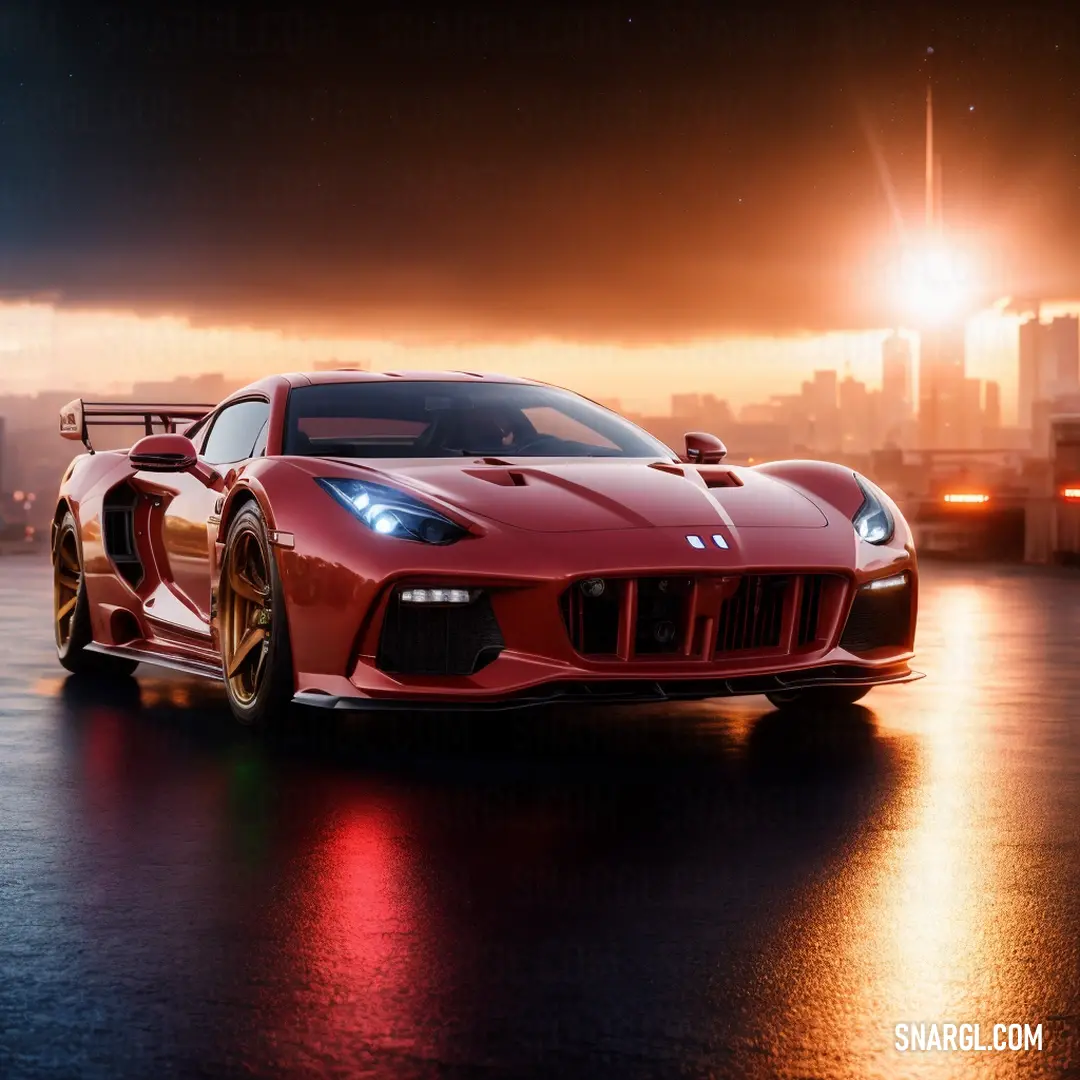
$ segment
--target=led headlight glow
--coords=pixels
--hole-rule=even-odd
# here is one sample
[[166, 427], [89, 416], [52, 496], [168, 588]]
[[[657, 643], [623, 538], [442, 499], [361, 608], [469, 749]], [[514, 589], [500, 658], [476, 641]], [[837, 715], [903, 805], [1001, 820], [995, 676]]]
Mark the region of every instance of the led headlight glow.
[[379, 534], [424, 543], [440, 545], [452, 543], [466, 535], [466, 530], [414, 496], [386, 486], [359, 480], [338, 478], [317, 479], [319, 485], [356, 516], [366, 527]]
[[854, 477], [863, 495], [863, 502], [852, 519], [855, 530], [860, 539], [875, 545], [885, 544], [893, 537], [895, 526], [892, 515], [885, 504], [883, 496], [874, 485], [856, 473]]
[[411, 588], [402, 590], [400, 594], [400, 600], [405, 603], [422, 604], [440, 604], [444, 603], [457, 604], [466, 604], [470, 602], [471, 596], [470, 590], [459, 588]]
[[879, 590], [887, 590], [906, 586], [907, 582], [907, 575], [902, 573], [883, 578], [873, 580], [862, 586], [864, 590], [878, 591]]

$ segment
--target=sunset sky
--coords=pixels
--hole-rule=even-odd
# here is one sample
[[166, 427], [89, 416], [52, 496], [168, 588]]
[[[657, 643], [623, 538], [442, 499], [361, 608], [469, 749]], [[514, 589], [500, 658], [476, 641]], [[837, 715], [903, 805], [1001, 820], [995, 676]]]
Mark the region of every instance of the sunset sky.
[[[406, 4], [331, 15], [316, 6], [136, 8], [129, 14], [85, 0], [6, 7], [0, 42], [0, 389], [105, 383], [220, 369], [252, 376], [334, 356], [394, 367], [476, 366], [560, 381], [594, 395], [661, 405], [672, 390], [714, 391], [738, 403], [792, 390], [817, 366], [837, 366], [874, 382], [884, 330], [911, 322], [890, 283], [899, 248], [921, 222], [924, 89], [933, 79], [948, 235], [971, 257], [973, 314], [1003, 296], [1080, 297], [1080, 13], [1051, 8], [907, 4], [866, 14], [849, 4], [552, 7]], [[1016, 320], [987, 313], [969, 328], [971, 374], [1003, 381], [1009, 410]]]

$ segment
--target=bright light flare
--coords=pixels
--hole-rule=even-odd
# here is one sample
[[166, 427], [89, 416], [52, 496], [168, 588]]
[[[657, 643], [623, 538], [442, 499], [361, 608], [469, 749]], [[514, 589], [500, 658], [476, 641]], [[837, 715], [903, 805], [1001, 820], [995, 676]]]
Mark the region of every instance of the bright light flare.
[[948, 493], [943, 496], [943, 502], [950, 504], [977, 505], [987, 504], [990, 500], [990, 495], [983, 493]]
[[907, 250], [901, 259], [898, 288], [898, 299], [906, 314], [920, 323], [941, 321], [963, 315], [974, 299], [973, 273], [969, 261], [960, 253], [943, 245], [931, 245]]
[[1072, 501], [1080, 501], [1080, 487], [1067, 487], [1062, 490], [1062, 497], [1067, 500]]

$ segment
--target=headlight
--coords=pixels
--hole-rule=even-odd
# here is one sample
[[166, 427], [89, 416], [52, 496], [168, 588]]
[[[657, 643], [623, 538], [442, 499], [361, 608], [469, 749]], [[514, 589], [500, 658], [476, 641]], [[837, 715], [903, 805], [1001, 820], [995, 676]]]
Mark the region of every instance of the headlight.
[[884, 502], [882, 495], [875, 486], [858, 474], [853, 475], [863, 495], [863, 502], [852, 520], [857, 535], [866, 542], [877, 545], [887, 543], [894, 534], [894, 520]]
[[333, 478], [316, 480], [324, 489], [349, 510], [367, 527], [378, 534], [431, 544], [449, 544], [466, 535], [466, 530], [416, 498], [393, 488], [365, 481]]

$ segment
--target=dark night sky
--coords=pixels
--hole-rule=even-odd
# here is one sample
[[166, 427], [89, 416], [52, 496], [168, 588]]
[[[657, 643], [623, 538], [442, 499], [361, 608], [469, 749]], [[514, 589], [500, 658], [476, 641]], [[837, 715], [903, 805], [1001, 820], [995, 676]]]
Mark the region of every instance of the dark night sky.
[[921, 212], [923, 94], [932, 63], [949, 224], [984, 235], [995, 289], [1080, 297], [1080, 8], [919, 5], [687, 5], [386, 7], [336, 15], [312, 5], [221, 7], [20, 4], [0, 9], [0, 289], [9, 297], [58, 290], [69, 302], [334, 330], [400, 330], [477, 336], [546, 332], [569, 337], [656, 340], [732, 331], [777, 332], [881, 325], [888, 320], [865, 274], [889, 238], [891, 219], [866, 134], [879, 141], [904, 214], [916, 223]]

